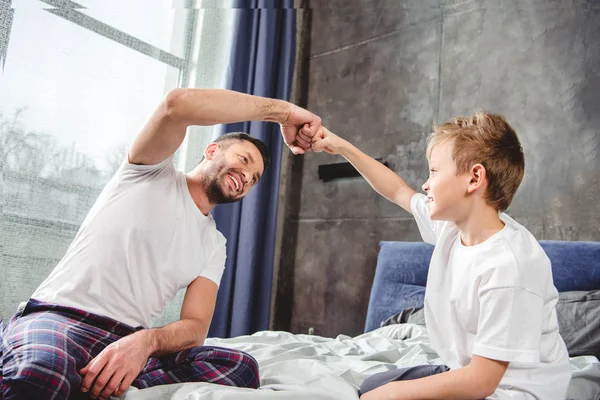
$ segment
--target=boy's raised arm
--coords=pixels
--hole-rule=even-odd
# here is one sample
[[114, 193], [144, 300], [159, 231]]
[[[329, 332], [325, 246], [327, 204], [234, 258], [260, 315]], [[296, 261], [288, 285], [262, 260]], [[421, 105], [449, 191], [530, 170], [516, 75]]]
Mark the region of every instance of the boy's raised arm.
[[406, 184], [406, 182], [394, 172], [376, 160], [364, 153], [347, 141], [336, 135], [324, 127], [322, 127], [313, 138], [312, 149], [317, 152], [324, 151], [333, 154], [340, 154], [348, 160], [377, 192], [390, 201], [397, 204], [407, 211], [411, 213], [410, 201], [416, 191]]

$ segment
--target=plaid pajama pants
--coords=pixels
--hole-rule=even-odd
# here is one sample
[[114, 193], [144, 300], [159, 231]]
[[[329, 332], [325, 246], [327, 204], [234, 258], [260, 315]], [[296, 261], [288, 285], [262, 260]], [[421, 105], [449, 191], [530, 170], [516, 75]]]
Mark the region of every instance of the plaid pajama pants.
[[[15, 315], [4, 328], [0, 328], [0, 399], [9, 400], [86, 399], [90, 396], [79, 391], [83, 377], [77, 372], [110, 344], [138, 330], [111, 319], [72, 308], [50, 304], [31, 299], [24, 308]], [[255, 388], [259, 387], [259, 373], [257, 361], [248, 354], [237, 350], [207, 346], [202, 346], [178, 352], [164, 358], [150, 358], [132, 385], [139, 389], [165, 384], [188, 382], [208, 382], [233, 386]]]

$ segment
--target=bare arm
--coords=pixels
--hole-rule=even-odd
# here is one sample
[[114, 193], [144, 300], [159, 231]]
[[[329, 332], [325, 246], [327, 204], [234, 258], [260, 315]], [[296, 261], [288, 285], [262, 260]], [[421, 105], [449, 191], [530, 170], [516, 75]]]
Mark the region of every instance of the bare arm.
[[164, 100], [158, 106], [135, 139], [129, 153], [129, 161], [134, 164], [145, 164], [150, 165], [159, 163], [172, 155], [183, 142], [188, 126], [195, 125], [204, 126], [249, 121], [268, 121], [282, 124], [282, 133], [287, 144], [297, 155], [310, 146], [310, 141], [320, 125], [320, 118], [309, 112], [285, 101], [249, 95], [229, 90], [215, 89], [174, 89], [168, 93]]
[[109, 345], [80, 371], [84, 378], [82, 382], [82, 388], [84, 392], [90, 391], [92, 395], [106, 399], [112, 395], [121, 396], [127, 389], [143, 368], [150, 356], [160, 357], [169, 354], [203, 344], [207, 334], [214, 310], [218, 286], [206, 277], [198, 277], [189, 285], [183, 302], [180, 320], [169, 324], [161, 328], [145, 329], [124, 337]]
[[384, 165], [364, 153], [347, 141], [332, 133], [324, 127], [321, 128], [313, 139], [313, 143], [312, 147], [314, 151], [326, 151], [333, 154], [339, 154], [346, 158], [359, 172], [376, 191], [388, 200], [397, 204], [410, 213], [410, 201], [416, 191], [406, 184], [402, 178]]
[[163, 327], [149, 330], [151, 355], [158, 357], [204, 344], [213, 315], [215, 306], [218, 288], [217, 284], [205, 277], [197, 277], [188, 287], [183, 302], [180, 316], [180, 320], [169, 324]]
[[479, 400], [492, 395], [496, 390], [507, 368], [509, 363], [490, 359], [474, 355], [470, 364], [465, 367], [440, 374], [413, 380], [394, 382], [384, 385], [361, 396], [361, 400], [404, 400], [437, 399], [460, 400]]

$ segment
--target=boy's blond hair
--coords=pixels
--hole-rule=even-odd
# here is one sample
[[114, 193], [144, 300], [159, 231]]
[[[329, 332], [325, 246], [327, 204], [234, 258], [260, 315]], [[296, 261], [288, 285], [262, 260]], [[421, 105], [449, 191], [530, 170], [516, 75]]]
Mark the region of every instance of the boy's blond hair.
[[505, 211], [511, 203], [514, 196], [524, 176], [524, 157], [521, 145], [515, 131], [502, 116], [480, 111], [470, 116], [464, 117], [458, 117], [440, 126], [434, 124], [434, 132], [429, 136], [427, 151], [427, 155], [429, 159], [433, 147], [444, 142], [451, 141], [453, 145], [452, 156], [457, 168], [457, 173], [466, 173], [476, 164], [481, 163], [486, 171], [488, 182], [485, 198], [488, 203], [499, 211]]

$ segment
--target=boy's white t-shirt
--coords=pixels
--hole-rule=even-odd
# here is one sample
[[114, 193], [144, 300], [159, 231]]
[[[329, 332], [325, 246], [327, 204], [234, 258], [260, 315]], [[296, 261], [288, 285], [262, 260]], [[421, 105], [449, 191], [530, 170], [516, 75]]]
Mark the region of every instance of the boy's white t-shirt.
[[85, 219], [65, 255], [48, 277], [32, 295], [34, 299], [80, 309], [117, 320], [131, 326], [150, 327], [179, 290], [186, 287], [198, 276], [206, 277], [219, 285], [224, 268], [226, 255], [226, 240], [218, 230], [212, 216], [202, 214], [192, 199], [184, 173], [176, 170], [171, 157], [156, 165], [135, 165], [125, 161], [104, 189]]
[[528, 230], [504, 213], [499, 216], [506, 226], [483, 243], [473, 246], [463, 246], [459, 231], [455, 223], [430, 220], [429, 200], [423, 194], [415, 194], [411, 200], [411, 209], [424, 241], [435, 245], [429, 268], [425, 298], [425, 318], [432, 345], [446, 365], [454, 370], [469, 364], [473, 355], [509, 362], [508, 368], [495, 393], [488, 399], [515, 399], [564, 400], [571, 375], [571, 369], [567, 349], [560, 335], [555, 307], [559, 295], [553, 283], [551, 263], [538, 242]]

